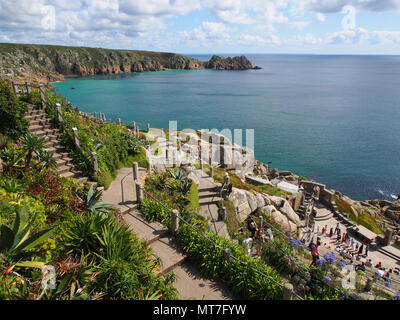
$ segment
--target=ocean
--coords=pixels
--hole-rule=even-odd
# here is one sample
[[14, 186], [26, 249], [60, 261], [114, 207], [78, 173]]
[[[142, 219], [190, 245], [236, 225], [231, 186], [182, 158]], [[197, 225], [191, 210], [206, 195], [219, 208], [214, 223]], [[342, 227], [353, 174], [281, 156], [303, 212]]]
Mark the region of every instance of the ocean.
[[[377, 199], [393, 200], [400, 192], [400, 56], [256, 55], [246, 55], [253, 64], [262, 67], [262, 70], [231, 71], [197, 70], [178, 70], [73, 78], [53, 84], [72, 104], [89, 113], [104, 112], [107, 118], [120, 118], [125, 124], [134, 121], [143, 129], [150, 123], [151, 127], [168, 128], [170, 119], [177, 121], [178, 129], [243, 129], [254, 129], [256, 158], [264, 163], [272, 162], [271, 166], [280, 170], [288, 170], [324, 184], [356, 200]], [[202, 60], [207, 60], [212, 56], [200, 55], [189, 55]]]

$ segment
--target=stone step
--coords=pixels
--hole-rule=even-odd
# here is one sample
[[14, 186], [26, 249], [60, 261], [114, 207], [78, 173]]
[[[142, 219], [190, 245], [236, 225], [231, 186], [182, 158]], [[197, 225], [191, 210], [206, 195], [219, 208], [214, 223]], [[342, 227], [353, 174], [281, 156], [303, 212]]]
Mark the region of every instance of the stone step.
[[44, 129], [49, 128], [50, 128], [50, 125], [48, 125], [44, 126], [39, 124], [40, 125], [33, 125], [29, 126], [29, 129], [31, 133], [37, 132], [40, 131], [44, 131]]
[[47, 135], [48, 141], [52, 141], [59, 140], [61, 141], [61, 135], [58, 133], [55, 134]]
[[330, 213], [322, 216], [318, 216], [313, 219], [316, 221], [325, 221], [331, 219], [333, 217], [333, 213]]
[[219, 191], [218, 187], [207, 187], [203, 188], [200, 189], [200, 187], [198, 191], [199, 193], [206, 192], [217, 192]]
[[26, 115], [29, 116], [45, 115], [45, 113], [41, 110], [33, 109], [29, 110], [28, 108], [28, 111]]
[[67, 152], [57, 152], [53, 154], [53, 158], [57, 159], [55, 160], [62, 159], [68, 159], [66, 158], [70, 159], [69, 157], [69, 153]]
[[58, 140], [54, 139], [55, 140], [47, 140], [44, 145], [47, 147], [57, 147], [55, 146], [61, 145]]
[[61, 175], [66, 178], [70, 178], [81, 179], [83, 177], [81, 173], [76, 171], [72, 172], [74, 171], [70, 171], [60, 174]]
[[[85, 177], [81, 175], [81, 177], [79, 178], [74, 178], [79, 182], [77, 183], [84, 184], [89, 182], [89, 178], [87, 177]], [[92, 184], [97, 186], [97, 183], [93, 182], [91, 182]]]
[[200, 192], [199, 193], [199, 199], [202, 198], [218, 197], [219, 197], [219, 193], [217, 193], [209, 191], [203, 192], [204, 191]]
[[170, 271], [175, 267], [181, 264], [186, 260], [187, 254], [180, 249], [176, 239], [170, 236], [164, 236], [159, 239], [151, 244], [150, 246], [152, 250], [153, 254], [161, 258], [163, 264], [160, 271], [157, 274], [158, 277]]
[[160, 237], [164, 236], [168, 233], [168, 229], [158, 222], [148, 222], [140, 212], [136, 209], [130, 209], [128, 213], [122, 215], [123, 219], [129, 230], [130, 230], [148, 243], [150, 244], [160, 239]]
[[56, 129], [41, 129], [41, 130], [33, 132], [31, 133], [39, 137], [46, 136], [48, 136], [58, 134], [58, 130]]
[[53, 154], [62, 152], [66, 150], [65, 147], [59, 144], [53, 147], [49, 147], [45, 149], [48, 149], [46, 150]]
[[45, 114], [36, 114], [34, 115], [26, 115], [25, 118], [32, 122], [33, 121], [38, 120], [42, 120], [47, 119]]
[[58, 174], [61, 174], [69, 172], [73, 172], [75, 168], [71, 166], [65, 165], [60, 165], [62, 166], [58, 166], [57, 170]]
[[223, 200], [223, 199], [218, 196], [215, 196], [211, 197], [199, 198], [199, 202], [200, 206], [212, 204], [215, 204]]
[[50, 123], [49, 119], [48, 119], [44, 117], [36, 119], [34, 119], [30, 120], [30, 126], [39, 125], [46, 126], [44, 125], [49, 125]]
[[396, 254], [385, 249], [385, 248], [382, 247], [377, 250], [377, 251], [387, 256], [392, 259], [397, 260], [395, 261], [400, 261], [400, 256], [399, 256]]
[[65, 158], [60, 158], [56, 159], [56, 162], [58, 167], [68, 164], [72, 164], [73, 159], [68, 157], [63, 157]]

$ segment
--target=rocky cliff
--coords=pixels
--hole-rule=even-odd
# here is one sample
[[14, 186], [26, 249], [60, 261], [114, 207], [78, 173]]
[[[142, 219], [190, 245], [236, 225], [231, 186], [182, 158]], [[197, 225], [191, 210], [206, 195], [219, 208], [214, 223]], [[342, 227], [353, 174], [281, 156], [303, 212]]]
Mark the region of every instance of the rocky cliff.
[[44, 45], [0, 44], [0, 79], [5, 79], [18, 81], [47, 82], [63, 80], [65, 76], [81, 76], [99, 74], [116, 74], [130, 72], [159, 71], [171, 69], [201, 69], [206, 68], [230, 70], [240, 70], [253, 68], [251, 64], [245, 57], [224, 58], [215, 56], [208, 62], [203, 62], [199, 60], [178, 54], [144, 51], [122, 50], [114, 50], [98, 48], [54, 46]]
[[210, 69], [223, 70], [240, 70], [253, 69], [253, 67], [251, 63], [245, 56], [235, 57], [233, 58], [229, 57], [225, 58], [218, 56], [214, 55], [210, 60], [210, 61], [206, 63], [206, 68]]

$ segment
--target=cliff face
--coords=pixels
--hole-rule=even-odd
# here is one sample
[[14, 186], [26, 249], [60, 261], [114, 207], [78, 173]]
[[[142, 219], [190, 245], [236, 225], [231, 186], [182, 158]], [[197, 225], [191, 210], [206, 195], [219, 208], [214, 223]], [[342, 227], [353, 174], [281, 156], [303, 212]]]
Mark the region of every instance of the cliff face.
[[170, 53], [166, 53], [126, 50], [113, 50], [97, 48], [52, 46], [42, 45], [0, 44], [0, 79], [5, 79], [17, 81], [44, 82], [63, 80], [65, 76], [81, 76], [99, 74], [116, 74], [130, 72], [159, 71], [170, 69], [200, 69], [207, 68], [229, 70], [239, 70], [252, 68], [251, 63], [244, 57], [227, 58], [215, 57], [208, 62], [203, 62], [196, 59], [181, 55]]
[[232, 57], [225, 58], [218, 56], [214, 55], [208, 63], [206, 63], [206, 68], [210, 69], [223, 70], [240, 70], [253, 69], [253, 67], [250, 61], [244, 56], [237, 57], [231, 58]]

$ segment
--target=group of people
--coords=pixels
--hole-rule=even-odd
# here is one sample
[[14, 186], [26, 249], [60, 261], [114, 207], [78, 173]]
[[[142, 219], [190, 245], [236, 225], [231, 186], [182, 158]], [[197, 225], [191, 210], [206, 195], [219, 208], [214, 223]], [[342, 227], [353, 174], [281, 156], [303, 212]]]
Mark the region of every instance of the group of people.
[[334, 239], [336, 238], [336, 244], [340, 245], [344, 245], [343, 250], [337, 249], [337, 251], [340, 251], [342, 256], [347, 257], [352, 260], [356, 257], [358, 261], [361, 256], [367, 257], [370, 249], [370, 244], [367, 242], [360, 243], [356, 241], [346, 232], [342, 233], [339, 222], [337, 223], [336, 228], [331, 227], [329, 233], [327, 224], [322, 229], [321, 235], [327, 236]]
[[245, 245], [248, 255], [249, 254], [250, 256], [252, 243], [255, 242], [256, 244], [256, 250], [257, 254], [260, 254], [262, 244], [268, 241], [273, 241], [274, 237], [271, 229], [268, 225], [264, 225], [264, 229], [257, 228], [257, 225], [252, 217], [249, 215], [247, 219], [247, 230], [251, 232], [251, 237], [248, 238], [243, 241], [244, 246]]
[[[365, 241], [359, 243], [346, 232], [342, 233], [339, 222], [334, 229], [332, 226], [329, 231], [327, 225], [324, 226], [321, 231], [321, 235], [329, 237], [332, 239], [336, 239], [336, 246], [335, 250], [343, 257], [348, 259], [352, 261], [355, 259], [360, 262], [361, 256], [368, 258], [368, 253], [370, 249], [370, 244]], [[386, 282], [390, 278], [390, 274], [393, 273], [399, 274], [398, 270], [387, 269], [382, 266], [381, 262], [380, 262], [374, 266], [371, 259], [366, 259], [366, 261], [359, 264], [355, 267], [355, 271], [360, 270], [365, 272], [367, 266], [370, 268], [375, 267], [377, 270], [375, 274], [375, 279], [383, 278]], [[318, 246], [320, 243], [316, 247], [314, 255], [312, 250], [313, 260], [313, 265], [316, 256], [318, 255]]]

